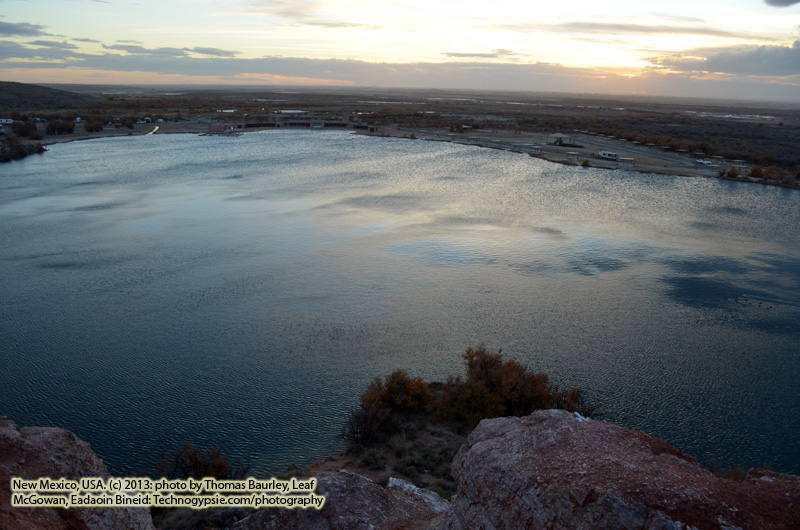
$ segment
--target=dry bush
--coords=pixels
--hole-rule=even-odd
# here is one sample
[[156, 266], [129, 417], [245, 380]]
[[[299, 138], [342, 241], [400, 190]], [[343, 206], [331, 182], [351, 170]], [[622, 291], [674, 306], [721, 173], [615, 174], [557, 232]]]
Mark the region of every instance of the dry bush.
[[99, 132], [103, 131], [103, 121], [98, 119], [94, 119], [88, 120], [84, 123], [84, 128], [87, 133], [95, 132]]
[[433, 395], [424, 380], [420, 378], [410, 378], [404, 370], [397, 370], [383, 380], [377, 378], [373, 381], [361, 399], [362, 405], [367, 406], [374, 406], [388, 409], [394, 412], [415, 412], [431, 403]]
[[348, 444], [348, 448], [354, 452], [359, 452], [365, 447], [381, 442], [393, 433], [395, 423], [390, 420], [390, 409], [374, 404], [366, 404], [362, 403], [360, 407], [350, 412], [340, 434], [341, 438]]
[[451, 424], [459, 430], [472, 430], [482, 419], [506, 416], [525, 416], [539, 409], [560, 408], [590, 417], [595, 408], [584, 403], [580, 388], [572, 388], [563, 393], [550, 383], [548, 374], [533, 372], [514, 360], [504, 360], [501, 350], [490, 354], [482, 344], [476, 348], [468, 348], [462, 356], [465, 362], [466, 378], [449, 376], [447, 382], [431, 384], [436, 391], [436, 397], [428, 386], [421, 378], [410, 378], [404, 370], [397, 370], [384, 379], [376, 378], [362, 396], [360, 406], [349, 414], [341, 434], [351, 451], [358, 452], [371, 445], [384, 442], [401, 429], [406, 434], [412, 433], [409, 425], [430, 420], [430, 412], [434, 410], [437, 420]]
[[462, 356], [465, 360], [468, 380], [480, 382], [484, 384], [490, 393], [497, 396], [501, 403], [499, 412], [503, 415], [519, 416], [529, 414], [535, 410], [554, 407], [557, 403], [557, 396], [549, 382], [549, 376], [544, 373], [532, 373], [524, 366], [513, 360], [504, 361], [500, 351], [496, 354], [487, 353], [486, 347], [482, 345], [475, 349], [469, 348]]
[[459, 424], [469, 429], [474, 428], [482, 419], [504, 416], [525, 416], [536, 410], [558, 408], [580, 413], [588, 417], [594, 413], [595, 407], [585, 403], [580, 388], [572, 388], [564, 393], [550, 383], [548, 374], [534, 373], [516, 361], [503, 359], [501, 350], [490, 354], [483, 345], [474, 349], [469, 347], [463, 355], [467, 372], [466, 380], [451, 375], [444, 387], [444, 394], [436, 406], [437, 417], [443, 421]]
[[418, 413], [431, 404], [433, 395], [425, 381], [420, 378], [410, 378], [404, 370], [397, 370], [384, 379], [376, 378], [369, 386], [366, 392], [362, 395], [360, 407], [350, 412], [341, 433], [341, 438], [347, 442], [351, 451], [360, 452], [363, 448], [386, 440], [399, 429], [399, 419], [392, 414], [408, 415]]
[[69, 134], [73, 133], [75, 125], [74, 121], [70, 120], [49, 120], [46, 128], [46, 132], [48, 135], [61, 134]]
[[178, 478], [190, 478], [199, 479], [205, 477], [212, 477], [222, 480], [241, 479], [250, 471], [250, 462], [244, 465], [234, 466], [229, 462], [227, 457], [216, 444], [209, 448], [202, 450], [190, 442], [185, 442], [171, 454], [161, 453], [158, 469], [159, 476], [171, 479]]
[[501, 349], [497, 354], [491, 353], [482, 345], [474, 349], [469, 347], [462, 356], [465, 362], [467, 374], [466, 380], [450, 377], [445, 387], [444, 395], [436, 407], [437, 414], [441, 420], [460, 424], [472, 429], [483, 419], [504, 416], [525, 416], [536, 410], [559, 406], [560, 396], [557, 390], [550, 385], [548, 375], [543, 373], [533, 373], [516, 361], [503, 359]]
[[482, 419], [501, 416], [503, 408], [499, 396], [495, 394], [491, 394], [484, 383], [472, 380], [462, 381], [461, 377], [450, 376], [444, 388], [445, 394], [437, 404], [436, 409], [437, 415], [442, 421], [462, 425], [468, 429], [474, 428]]
[[586, 417], [591, 417], [595, 412], [596, 406], [589, 404], [584, 401], [581, 388], [573, 387], [563, 393], [559, 393], [557, 408], [569, 411], [570, 412], [577, 412]]

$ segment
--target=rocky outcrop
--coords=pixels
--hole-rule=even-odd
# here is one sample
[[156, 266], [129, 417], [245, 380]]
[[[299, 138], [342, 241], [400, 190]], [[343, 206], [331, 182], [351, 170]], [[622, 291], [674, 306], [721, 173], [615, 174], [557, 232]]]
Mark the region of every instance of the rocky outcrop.
[[55, 509], [49, 508], [24, 509], [11, 507], [10, 478], [17, 477], [30, 480], [44, 477], [77, 480], [83, 477], [110, 477], [109, 473], [102, 461], [91, 449], [88, 443], [81, 441], [70, 431], [58, 428], [30, 427], [22, 428], [6, 418], [0, 416], [0, 527], [4, 530], [105, 530], [120, 529], [154, 530], [148, 509], [112, 508]]
[[422, 528], [441, 530], [517, 529], [700, 529], [800, 529], [800, 478], [767, 471], [752, 471], [744, 481], [721, 479], [699, 465], [692, 457], [655, 437], [608, 422], [592, 420], [561, 410], [546, 410], [521, 418], [501, 418], [482, 421], [463, 444], [452, 465], [458, 490], [452, 504], [435, 497], [421, 497], [421, 491], [402, 481], [391, 481], [386, 490], [361, 476], [345, 472], [335, 475], [320, 475], [318, 490], [328, 497], [323, 510], [264, 510], [239, 523], [237, 530], [275, 529]]
[[608, 422], [592, 420], [560, 410], [546, 410], [521, 418], [501, 418], [483, 421], [470, 435], [453, 461], [458, 493], [438, 528], [442, 530], [541, 528], [588, 529], [601, 528], [630, 529], [757, 529], [800, 528], [800, 478], [765, 471], [753, 472], [743, 481], [721, 479], [702, 467], [689, 455], [652, 436]]
[[315, 530], [419, 530], [432, 529], [436, 520], [447, 508], [449, 503], [430, 491], [422, 490], [403, 480], [391, 479], [386, 489], [363, 476], [345, 471], [334, 474], [322, 474], [317, 477], [316, 493], [324, 495], [326, 499], [323, 509], [267, 509], [259, 511], [233, 526], [234, 530], [288, 530], [292, 529]]
[[[316, 493], [327, 497], [322, 510], [270, 508], [261, 510], [232, 525], [235, 530], [303, 529], [314, 530], [360, 529], [388, 530], [573, 529], [749, 529], [800, 529], [800, 478], [767, 471], [751, 471], [745, 480], [736, 481], [717, 478], [685, 453], [648, 434], [559, 410], [546, 410], [521, 418], [501, 418], [482, 421], [467, 439], [451, 465], [456, 478], [457, 494], [451, 503], [401, 480], [391, 479], [386, 489], [361, 476], [347, 471], [318, 475]], [[11, 509], [9, 478], [109, 477], [107, 469], [86, 443], [64, 429], [31, 427], [22, 428], [5, 418], [0, 418], [0, 529], [44, 530], [119, 529], [154, 530], [147, 509], [109, 508], [73, 509]], [[225, 522], [247, 514], [247, 510], [238, 510]]]

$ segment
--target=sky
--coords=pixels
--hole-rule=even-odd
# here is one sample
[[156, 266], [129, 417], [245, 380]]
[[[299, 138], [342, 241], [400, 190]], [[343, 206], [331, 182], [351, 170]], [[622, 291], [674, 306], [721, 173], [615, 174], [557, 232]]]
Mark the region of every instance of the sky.
[[0, 0], [0, 80], [30, 83], [304, 85], [418, 87], [713, 97], [800, 102], [800, 0], [706, 0], [665, 2], [564, 0], [560, 1], [381, 0]]

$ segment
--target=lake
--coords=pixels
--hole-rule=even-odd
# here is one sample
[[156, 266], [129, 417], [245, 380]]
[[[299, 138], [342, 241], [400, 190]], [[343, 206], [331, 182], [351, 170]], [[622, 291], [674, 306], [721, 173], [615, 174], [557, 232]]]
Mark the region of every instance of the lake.
[[659, 436], [703, 461], [800, 471], [800, 194], [794, 190], [724, 181], [561, 166], [524, 155], [463, 145], [360, 136], [342, 132], [290, 130], [253, 133], [231, 138], [169, 135], [112, 138], [53, 145], [47, 154], [0, 166], [0, 412], [22, 425], [61, 426], [86, 439], [117, 476], [153, 467], [160, 454], [187, 440], [204, 447], [216, 443], [235, 460], [252, 456], [255, 474], [263, 477], [340, 451], [338, 435], [347, 413], [372, 379], [400, 368], [431, 381], [463, 373], [462, 352], [481, 343], [550, 376], [560, 386], [581, 386], [604, 418]]

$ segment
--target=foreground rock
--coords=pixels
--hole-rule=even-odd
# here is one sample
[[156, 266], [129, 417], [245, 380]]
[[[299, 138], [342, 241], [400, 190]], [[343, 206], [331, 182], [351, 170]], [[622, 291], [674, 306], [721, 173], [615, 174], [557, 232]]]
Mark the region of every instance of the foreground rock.
[[0, 527], [4, 530], [100, 530], [123, 529], [150, 530], [154, 529], [148, 509], [118, 508], [57, 509], [45, 508], [28, 509], [12, 508], [10, 504], [10, 477], [29, 479], [44, 477], [56, 479], [61, 477], [74, 480], [84, 477], [110, 477], [109, 473], [102, 460], [95, 455], [88, 443], [82, 441], [69, 431], [57, 428], [33, 427], [21, 427], [6, 418], [0, 416]]
[[753, 472], [743, 481], [722, 480], [700, 466], [692, 457], [657, 438], [607, 422], [591, 420], [560, 410], [538, 411], [528, 417], [485, 420], [470, 435], [453, 462], [458, 494], [438, 527], [442, 530], [533, 528], [698, 529], [751, 529], [800, 528], [800, 478], [765, 471]]
[[[345, 471], [318, 475], [316, 492], [327, 497], [323, 509], [263, 509], [232, 525], [235, 530], [303, 529], [307, 530], [370, 529], [378, 530], [569, 529], [774, 529], [800, 529], [800, 478], [767, 471], [751, 471], [746, 480], [736, 481], [717, 478], [688, 455], [657, 438], [607, 422], [592, 420], [562, 410], [539, 411], [525, 418], [501, 418], [482, 421], [465, 442], [452, 464], [458, 491], [452, 503], [401, 480], [390, 479], [386, 489], [359, 475]], [[31, 427], [22, 428], [5, 418], [0, 418], [0, 529], [65, 530], [103, 529], [154, 530], [147, 509], [109, 508], [77, 509], [11, 509], [9, 478], [109, 477], [108, 470], [87, 444], [64, 429]], [[247, 510], [234, 510], [227, 519], [224, 511], [210, 513], [216, 527], [247, 514]]]
[[264, 509], [234, 525], [234, 530], [289, 530], [293, 529], [314, 530], [397, 530], [408, 529], [420, 530], [431, 529], [434, 522], [447, 509], [448, 503], [436, 494], [426, 490], [422, 490], [402, 480], [391, 479], [386, 489], [360, 475], [342, 470], [338, 474], [322, 474], [318, 476], [316, 493], [326, 496], [326, 502], [322, 509]]

